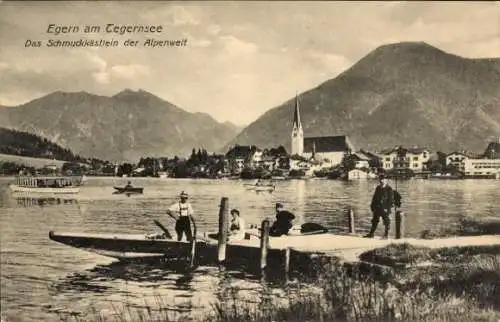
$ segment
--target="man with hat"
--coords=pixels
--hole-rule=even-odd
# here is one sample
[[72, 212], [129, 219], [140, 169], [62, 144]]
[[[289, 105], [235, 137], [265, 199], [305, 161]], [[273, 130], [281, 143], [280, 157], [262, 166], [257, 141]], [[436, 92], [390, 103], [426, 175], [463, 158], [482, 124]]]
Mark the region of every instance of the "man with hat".
[[188, 241], [192, 241], [192, 234], [190, 224], [190, 218], [193, 214], [193, 209], [190, 203], [187, 202], [188, 198], [188, 194], [183, 190], [180, 195], [180, 202], [174, 204], [167, 210], [167, 214], [176, 219], [176, 223], [175, 228], [179, 242], [182, 238], [184, 232]]
[[393, 205], [394, 201], [394, 192], [392, 188], [388, 185], [387, 178], [383, 175], [379, 175], [379, 185], [377, 186], [371, 202], [371, 210], [373, 214], [372, 220], [372, 224], [370, 232], [363, 237], [371, 238], [373, 237], [378, 225], [380, 218], [382, 218], [385, 228], [383, 239], [387, 239], [388, 237], [390, 225], [390, 217], [391, 209]]

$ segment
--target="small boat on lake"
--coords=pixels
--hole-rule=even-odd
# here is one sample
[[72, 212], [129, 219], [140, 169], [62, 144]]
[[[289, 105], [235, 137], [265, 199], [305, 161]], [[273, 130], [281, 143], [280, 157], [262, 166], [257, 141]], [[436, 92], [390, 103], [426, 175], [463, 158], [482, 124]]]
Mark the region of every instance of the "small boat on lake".
[[273, 192], [275, 190], [275, 186], [274, 185], [272, 186], [256, 186], [249, 189], [252, 190], [253, 190], [257, 192]]
[[116, 190], [115, 193], [120, 194], [142, 194], [144, 189], [145, 188], [139, 187], [129, 187], [127, 186], [123, 187], [119, 187], [115, 186], [114, 189]]
[[255, 183], [249, 184], [243, 184], [248, 187], [249, 190], [254, 190], [258, 192], [261, 191], [267, 191], [271, 192], [275, 190], [276, 188], [276, 186], [274, 182], [263, 182], [259, 180]]
[[82, 177], [78, 176], [17, 176], [15, 182], [9, 185], [12, 192], [42, 193], [55, 194], [75, 194], [79, 192], [82, 181]]
[[[175, 258], [183, 256], [190, 253], [191, 249], [191, 243], [186, 241], [179, 241], [156, 234], [100, 234], [78, 233], [59, 232], [49, 231], [49, 238], [54, 241], [73, 247], [105, 256], [123, 260], [132, 259], [165, 258]], [[310, 223], [302, 225], [291, 230], [290, 234], [279, 237], [269, 237], [271, 248], [283, 249], [287, 247], [291, 247], [305, 243], [315, 238], [330, 235], [325, 228], [319, 225]], [[208, 252], [215, 256], [217, 249], [218, 239], [215, 237], [216, 233], [206, 233], [202, 235], [197, 235], [196, 248], [199, 253]], [[228, 247], [241, 247], [260, 248], [260, 233], [258, 229], [250, 229], [246, 231], [246, 238], [241, 240], [228, 241]], [[299, 227], [309, 228], [304, 230]]]

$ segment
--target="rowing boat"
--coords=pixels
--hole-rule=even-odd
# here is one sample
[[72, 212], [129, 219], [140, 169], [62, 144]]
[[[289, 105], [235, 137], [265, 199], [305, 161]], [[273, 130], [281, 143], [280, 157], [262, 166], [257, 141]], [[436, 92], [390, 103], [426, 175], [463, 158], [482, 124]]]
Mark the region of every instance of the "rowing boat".
[[116, 187], [115, 185], [114, 189], [117, 190], [115, 193], [134, 194], [142, 194], [144, 188], [140, 187]]
[[[176, 258], [185, 256], [190, 253], [192, 246], [190, 242], [184, 241], [179, 241], [157, 234], [117, 234], [77, 233], [59, 232], [49, 231], [49, 238], [54, 241], [76, 248], [121, 260], [133, 259], [164, 258]], [[328, 235], [327, 230], [323, 229], [301, 233], [300, 229], [292, 229], [289, 235], [285, 235], [280, 237], [269, 237], [269, 244], [271, 248], [282, 249], [289, 247], [296, 247], [308, 242], [320, 235]], [[206, 233], [202, 235], [197, 235], [196, 242], [197, 253], [206, 253], [211, 251], [214, 255], [217, 248], [218, 240], [214, 233]], [[244, 246], [245, 247], [256, 248], [260, 247], [259, 229], [251, 229], [246, 231], [246, 238], [239, 240], [228, 240], [228, 247], [231, 248]]]
[[275, 186], [257, 186], [250, 188], [250, 190], [254, 190], [258, 192], [263, 191], [267, 191], [271, 192], [275, 190]]

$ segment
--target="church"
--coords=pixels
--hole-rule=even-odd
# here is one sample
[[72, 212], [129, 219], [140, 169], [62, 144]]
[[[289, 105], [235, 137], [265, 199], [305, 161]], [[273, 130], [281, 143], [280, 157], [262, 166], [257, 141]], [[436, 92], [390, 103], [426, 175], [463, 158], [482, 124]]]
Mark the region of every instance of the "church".
[[333, 165], [340, 164], [344, 156], [344, 155], [353, 153], [355, 151], [354, 147], [347, 136], [331, 136], [309, 137], [304, 137], [304, 131], [301, 123], [298, 97], [295, 98], [295, 107], [292, 127], [291, 140], [291, 155], [299, 155], [308, 159], [312, 159], [320, 161], [324, 161], [326, 160]]

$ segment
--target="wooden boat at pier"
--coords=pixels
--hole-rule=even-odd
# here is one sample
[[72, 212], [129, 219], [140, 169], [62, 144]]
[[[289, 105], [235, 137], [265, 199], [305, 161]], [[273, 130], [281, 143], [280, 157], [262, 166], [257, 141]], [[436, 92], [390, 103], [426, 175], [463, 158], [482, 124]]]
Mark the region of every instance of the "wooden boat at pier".
[[9, 186], [12, 192], [42, 193], [55, 194], [75, 194], [79, 192], [82, 181], [82, 177], [78, 176], [17, 176], [15, 182], [10, 184]]
[[[122, 260], [138, 258], [151, 258], [174, 257], [180, 256], [184, 254], [188, 254], [191, 247], [189, 242], [170, 239], [165, 238], [159, 239], [142, 234], [99, 234], [77, 233], [61, 233], [50, 231], [49, 238], [54, 241], [73, 247], [105, 256]], [[206, 242], [198, 241], [197, 247], [205, 247]]]

